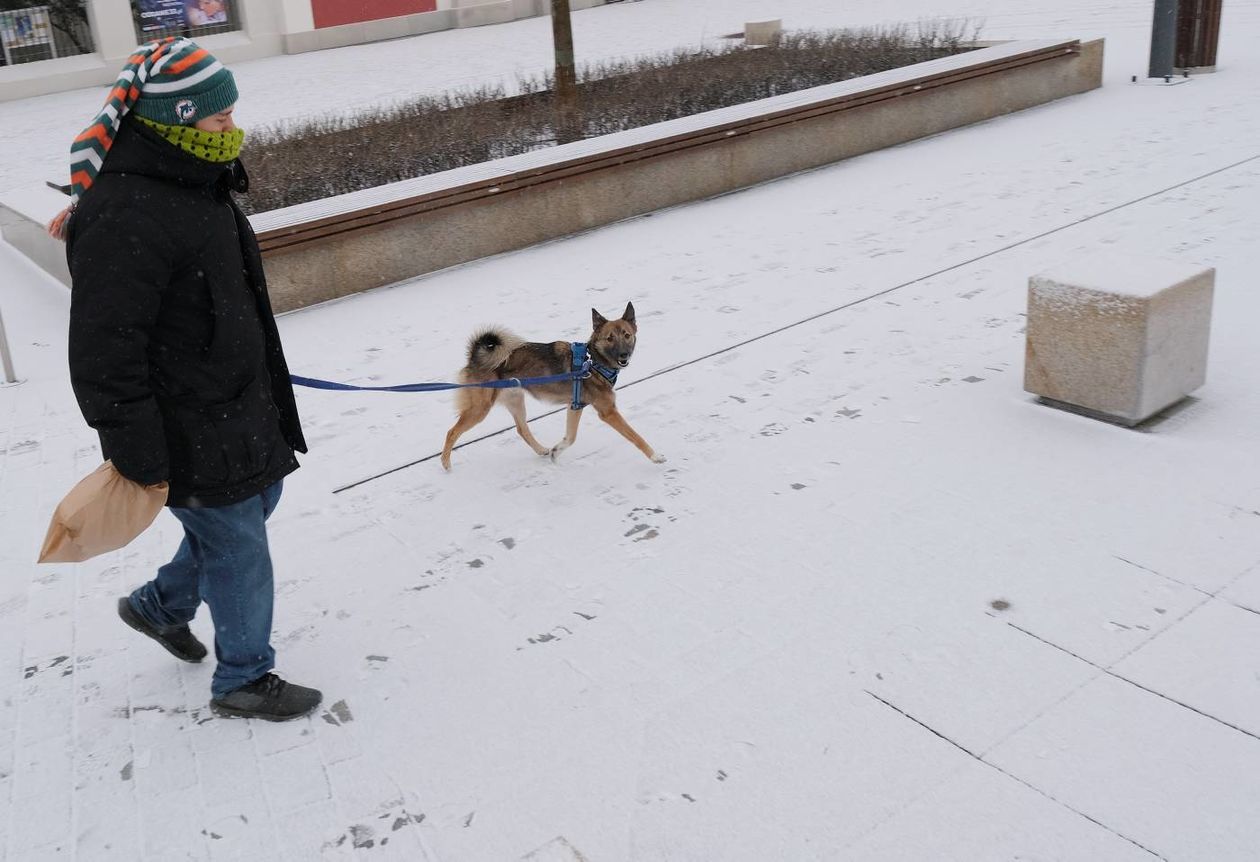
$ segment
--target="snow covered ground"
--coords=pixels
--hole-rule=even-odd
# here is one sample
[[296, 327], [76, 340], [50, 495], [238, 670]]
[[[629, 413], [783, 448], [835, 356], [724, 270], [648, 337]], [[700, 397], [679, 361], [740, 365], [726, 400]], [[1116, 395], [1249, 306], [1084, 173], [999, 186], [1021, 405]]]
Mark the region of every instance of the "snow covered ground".
[[[312, 448], [273, 521], [280, 671], [326, 691], [326, 708], [314, 719], [276, 726], [212, 719], [205, 706], [211, 668], [180, 665], [115, 620], [112, 601], [171, 555], [179, 527], [167, 514], [130, 549], [78, 567], [31, 564], [55, 501], [100, 458], [69, 393], [64, 364], [66, 292], [0, 243], [0, 302], [24, 384], [0, 390], [0, 850], [6, 860], [590, 860], [1255, 860], [1260, 848], [1260, 359], [1255, 343], [1260, 107], [1253, 95], [1260, 3], [1228, 3], [1220, 73], [1172, 87], [1127, 84], [1143, 67], [1148, 3], [1115, 1], [1050, 10], [1031, 0], [913, 0], [904, 13], [986, 16], [992, 35], [1106, 35], [1109, 83], [1100, 92], [285, 317], [281, 326], [295, 372], [355, 382], [407, 382], [450, 377], [475, 326], [500, 321], [535, 339], [583, 337], [592, 304], [608, 315], [635, 301], [641, 343], [618, 401], [630, 421], [669, 461], [655, 466], [591, 416], [558, 465], [540, 461], [511, 433], [460, 448], [448, 475], [432, 459], [338, 494], [334, 490], [437, 452], [452, 416], [446, 396], [299, 393]], [[1083, 251], [1109, 247], [1219, 267], [1209, 381], [1189, 405], [1147, 431], [1128, 431], [1036, 405], [1021, 389], [1026, 277]], [[646, 0], [575, 15], [585, 43], [612, 54], [687, 43], [772, 11], [763, 3]], [[537, 36], [538, 21], [391, 44], [445, 52], [462, 76], [511, 74], [508, 47]], [[779, 0], [787, 23], [864, 23], [889, 17], [889, 4]], [[37, 103], [0, 104], [0, 127], [53, 124], [75, 93]], [[290, 93], [317, 56], [336, 66], [347, 51], [265, 61], [269, 89]], [[561, 416], [534, 423], [544, 442], [561, 436]], [[474, 66], [497, 40], [499, 66]], [[478, 430], [507, 428], [501, 411]]]

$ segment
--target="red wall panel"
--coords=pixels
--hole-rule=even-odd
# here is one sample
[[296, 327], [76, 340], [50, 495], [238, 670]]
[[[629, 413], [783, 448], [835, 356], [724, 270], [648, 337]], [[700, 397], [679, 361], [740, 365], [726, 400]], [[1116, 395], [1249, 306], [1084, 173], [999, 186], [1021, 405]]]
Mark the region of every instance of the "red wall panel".
[[315, 27], [320, 28], [432, 11], [436, 10], [436, 0], [312, 0]]

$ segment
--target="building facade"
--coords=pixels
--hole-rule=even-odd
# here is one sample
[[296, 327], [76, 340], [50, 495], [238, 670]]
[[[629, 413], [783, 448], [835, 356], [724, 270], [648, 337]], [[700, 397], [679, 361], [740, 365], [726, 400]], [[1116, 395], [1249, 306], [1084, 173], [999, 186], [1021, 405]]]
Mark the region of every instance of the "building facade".
[[[0, 0], [0, 102], [110, 83], [135, 45], [163, 36], [184, 35], [194, 38], [227, 63], [287, 53], [300, 53], [464, 27], [487, 25], [547, 14], [551, 0], [42, 0]], [[569, 0], [573, 10], [602, 5], [609, 0]]]

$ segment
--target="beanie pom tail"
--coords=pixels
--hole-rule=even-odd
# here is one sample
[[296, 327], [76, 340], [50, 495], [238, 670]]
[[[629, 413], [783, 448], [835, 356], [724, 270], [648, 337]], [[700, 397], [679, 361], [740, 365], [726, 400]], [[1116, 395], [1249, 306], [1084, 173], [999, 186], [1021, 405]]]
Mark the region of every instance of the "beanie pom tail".
[[[112, 145], [123, 117], [130, 112], [141, 96], [146, 83], [173, 49], [181, 45], [193, 45], [187, 40], [167, 37], [139, 47], [131, 56], [108, 95], [105, 105], [93, 122], [75, 140], [71, 147], [71, 184], [76, 201], [93, 183]], [[54, 219], [54, 222], [64, 223], [65, 219]]]

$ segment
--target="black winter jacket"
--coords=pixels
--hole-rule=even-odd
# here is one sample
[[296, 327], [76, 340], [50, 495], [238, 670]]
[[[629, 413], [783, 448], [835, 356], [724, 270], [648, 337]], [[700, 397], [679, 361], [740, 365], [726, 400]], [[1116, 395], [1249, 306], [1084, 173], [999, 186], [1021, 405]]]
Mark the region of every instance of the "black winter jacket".
[[71, 382], [86, 422], [99, 432], [103, 454], [124, 476], [146, 485], [169, 480], [171, 507], [224, 506], [250, 498], [298, 467], [293, 451], [306, 452], [288, 371], [266, 288], [260, 253], [252, 230], [230, 194], [248, 188], [241, 164], [216, 165], [189, 155], [137, 122], [125, 119], [93, 185], [83, 196], [70, 223], [67, 252], [72, 278], [69, 350]]

